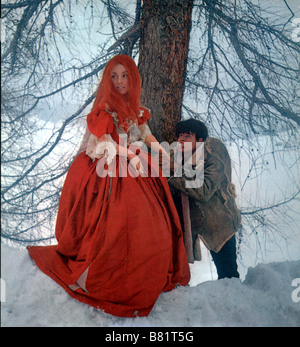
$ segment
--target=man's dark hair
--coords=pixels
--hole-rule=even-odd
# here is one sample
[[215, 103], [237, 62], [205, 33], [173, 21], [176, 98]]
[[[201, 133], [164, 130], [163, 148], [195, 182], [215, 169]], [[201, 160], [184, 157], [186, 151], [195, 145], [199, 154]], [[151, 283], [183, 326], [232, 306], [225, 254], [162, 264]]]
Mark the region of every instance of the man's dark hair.
[[193, 133], [196, 135], [196, 139], [197, 141], [201, 138], [202, 138], [204, 142], [208, 136], [208, 130], [205, 124], [202, 122], [198, 120], [191, 118], [186, 120], [178, 122], [176, 125], [176, 130], [175, 128], [177, 139], [180, 133]]

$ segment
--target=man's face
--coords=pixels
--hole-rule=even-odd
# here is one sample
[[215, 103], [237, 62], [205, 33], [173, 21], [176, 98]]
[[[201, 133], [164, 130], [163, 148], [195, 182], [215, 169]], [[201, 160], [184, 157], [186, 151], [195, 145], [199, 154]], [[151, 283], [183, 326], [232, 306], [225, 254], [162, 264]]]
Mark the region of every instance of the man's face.
[[[189, 132], [191, 133], [180, 133], [178, 137], [178, 141], [180, 145], [179, 148], [182, 152], [187, 151], [193, 151], [196, 147], [197, 142], [196, 137], [196, 135], [197, 134]], [[190, 143], [187, 145], [185, 144]]]

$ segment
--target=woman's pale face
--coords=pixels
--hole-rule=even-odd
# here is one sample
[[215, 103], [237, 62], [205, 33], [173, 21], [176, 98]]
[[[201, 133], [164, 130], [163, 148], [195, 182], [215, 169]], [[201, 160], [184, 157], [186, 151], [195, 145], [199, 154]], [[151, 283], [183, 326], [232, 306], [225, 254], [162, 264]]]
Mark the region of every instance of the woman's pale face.
[[129, 88], [128, 73], [126, 69], [123, 65], [119, 64], [118, 64], [113, 68], [112, 72], [111, 77], [112, 75], [112, 81], [113, 85], [118, 92], [123, 95], [127, 94], [129, 92]]

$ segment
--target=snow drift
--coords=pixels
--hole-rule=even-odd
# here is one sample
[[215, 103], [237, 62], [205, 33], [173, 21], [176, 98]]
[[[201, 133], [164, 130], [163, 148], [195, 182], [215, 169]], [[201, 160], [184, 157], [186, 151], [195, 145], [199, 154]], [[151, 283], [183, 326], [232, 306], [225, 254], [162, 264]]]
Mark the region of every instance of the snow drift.
[[32, 326], [37, 327], [64, 326], [133, 327], [153, 326], [167, 327], [234, 326], [300, 326], [300, 294], [299, 287], [294, 287], [294, 282], [300, 284], [295, 278], [300, 278], [300, 261], [290, 261], [258, 265], [254, 268], [250, 268], [243, 283], [237, 279], [228, 279], [204, 282], [192, 287], [179, 287], [170, 292], [161, 294], [149, 316], [141, 318], [120, 318], [106, 314], [101, 311], [72, 299], [60, 286], [41, 272], [31, 260], [26, 250], [17, 249], [2, 245], [1, 266], [1, 326]]

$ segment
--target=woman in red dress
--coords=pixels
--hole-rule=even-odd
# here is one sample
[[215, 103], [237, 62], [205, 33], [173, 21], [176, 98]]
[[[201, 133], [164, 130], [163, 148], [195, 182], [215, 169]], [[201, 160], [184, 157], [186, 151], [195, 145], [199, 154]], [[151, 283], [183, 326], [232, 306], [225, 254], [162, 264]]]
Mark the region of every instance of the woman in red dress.
[[152, 134], [147, 124], [150, 114], [146, 108], [140, 106], [141, 80], [135, 63], [129, 56], [119, 55], [111, 59], [106, 65], [91, 113], [87, 117], [87, 138], [85, 149], [76, 157], [69, 170], [63, 187], [57, 217], [55, 234], [59, 244], [52, 246], [36, 246], [28, 247], [29, 253], [39, 268], [63, 287], [73, 298], [103, 310], [107, 313], [124, 317], [145, 316], [149, 314], [161, 292], [171, 290], [177, 285], [187, 285], [190, 278], [189, 268], [179, 219], [169, 189], [168, 183], [158, 165], [142, 144], [146, 144], [156, 151], [163, 149]]

